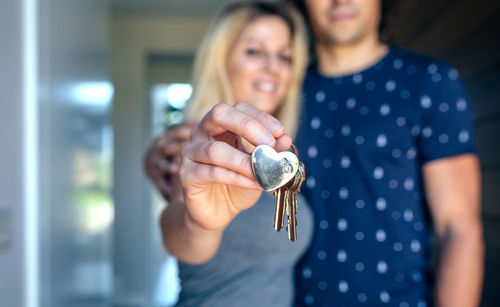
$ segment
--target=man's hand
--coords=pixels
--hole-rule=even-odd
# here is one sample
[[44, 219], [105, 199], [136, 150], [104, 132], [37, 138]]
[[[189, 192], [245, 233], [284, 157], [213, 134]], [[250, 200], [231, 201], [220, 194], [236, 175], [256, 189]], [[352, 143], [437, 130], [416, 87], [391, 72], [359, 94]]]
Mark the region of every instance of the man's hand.
[[185, 122], [169, 129], [157, 138], [155, 140], [146, 153], [143, 160], [143, 165], [145, 173], [161, 194], [168, 201], [177, 195], [181, 195], [182, 191], [179, 190], [178, 179], [180, 164], [180, 155], [184, 145], [189, 141], [190, 133], [196, 122]]

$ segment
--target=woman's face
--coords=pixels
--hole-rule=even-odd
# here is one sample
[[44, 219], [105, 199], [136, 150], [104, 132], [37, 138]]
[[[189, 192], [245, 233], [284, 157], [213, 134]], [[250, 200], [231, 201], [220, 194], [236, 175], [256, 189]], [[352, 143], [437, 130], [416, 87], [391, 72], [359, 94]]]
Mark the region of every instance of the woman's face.
[[228, 72], [233, 93], [237, 102], [246, 102], [266, 112], [273, 114], [284, 100], [292, 74], [292, 51], [290, 29], [283, 19], [273, 16], [263, 16], [256, 20], [245, 28], [229, 55], [228, 64]]

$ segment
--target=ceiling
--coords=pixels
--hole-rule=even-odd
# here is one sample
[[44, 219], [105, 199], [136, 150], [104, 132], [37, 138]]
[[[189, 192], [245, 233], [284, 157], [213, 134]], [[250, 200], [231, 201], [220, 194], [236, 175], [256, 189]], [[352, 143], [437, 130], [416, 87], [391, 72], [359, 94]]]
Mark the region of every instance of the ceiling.
[[117, 13], [146, 14], [157, 14], [177, 16], [181, 17], [188, 16], [213, 16], [220, 8], [229, 3], [237, 1], [235, 0], [111, 0], [112, 11]]

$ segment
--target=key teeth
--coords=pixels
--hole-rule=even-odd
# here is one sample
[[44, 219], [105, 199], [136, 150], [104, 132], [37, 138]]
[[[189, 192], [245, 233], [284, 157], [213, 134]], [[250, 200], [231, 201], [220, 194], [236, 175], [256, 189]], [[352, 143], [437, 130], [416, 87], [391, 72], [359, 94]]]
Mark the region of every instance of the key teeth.
[[[305, 173], [303, 163], [299, 167], [300, 178], [296, 177], [289, 182], [284, 186], [273, 193], [276, 199], [278, 205], [280, 202], [282, 196], [283, 198], [282, 202], [283, 206], [283, 214], [281, 223], [281, 227], [276, 227], [277, 216], [275, 215], [275, 229], [279, 232], [282, 227], [287, 231], [289, 240], [293, 242], [297, 240], [297, 229], [298, 221], [296, 215], [298, 212], [298, 202], [295, 196], [300, 190], [301, 186], [304, 181], [305, 177]], [[285, 213], [288, 221], [285, 226]], [[278, 212], [277, 207], [275, 207], [275, 214]], [[290, 228], [294, 228], [293, 230]]]

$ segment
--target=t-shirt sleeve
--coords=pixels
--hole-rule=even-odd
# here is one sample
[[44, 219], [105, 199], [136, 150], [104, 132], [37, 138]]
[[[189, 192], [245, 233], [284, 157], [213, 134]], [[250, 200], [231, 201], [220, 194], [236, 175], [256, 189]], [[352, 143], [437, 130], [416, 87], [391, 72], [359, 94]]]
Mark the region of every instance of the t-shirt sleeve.
[[432, 72], [426, 75], [424, 82], [423, 90], [420, 97], [421, 122], [420, 145], [420, 153], [423, 163], [433, 160], [468, 153], [475, 153], [473, 126], [473, 117], [471, 107], [467, 99], [466, 92], [463, 85], [459, 79], [457, 71], [453, 68], [445, 64], [430, 64], [435, 66], [428, 70]]

